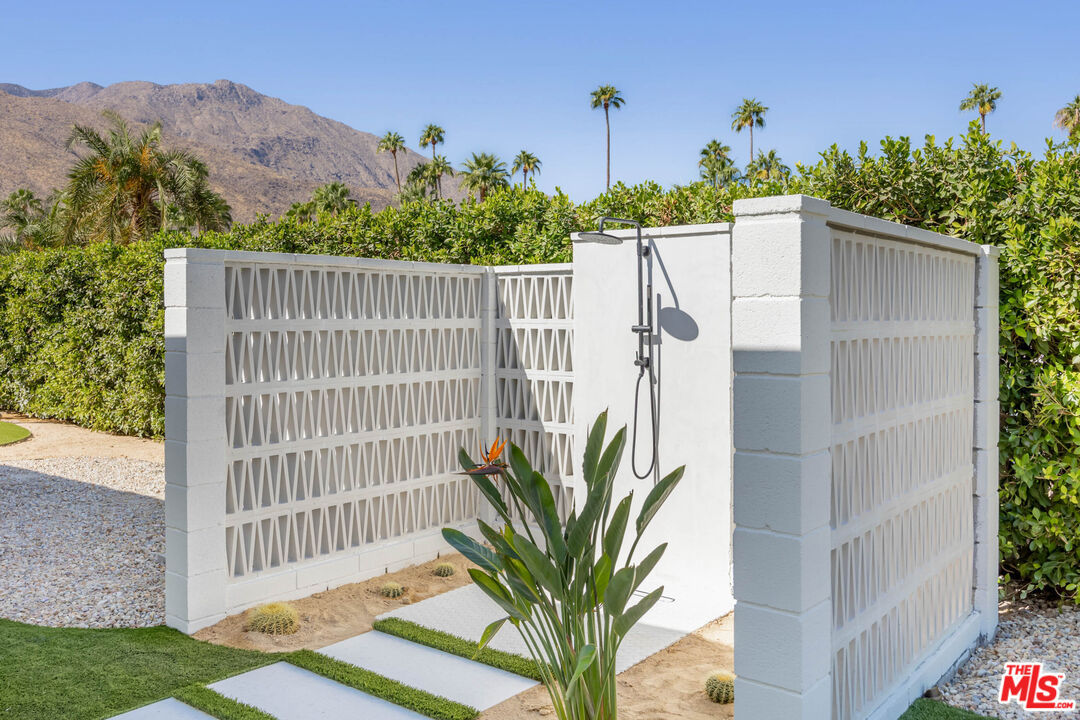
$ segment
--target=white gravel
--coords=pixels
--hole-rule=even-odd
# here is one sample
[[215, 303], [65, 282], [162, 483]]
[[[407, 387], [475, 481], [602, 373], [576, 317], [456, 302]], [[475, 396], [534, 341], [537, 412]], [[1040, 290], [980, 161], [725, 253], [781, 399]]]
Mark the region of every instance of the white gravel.
[[143, 460], [78, 457], [12, 461], [0, 465], [0, 617], [41, 625], [83, 627], [143, 627], [164, 623], [164, 465]]
[[1065, 673], [1058, 699], [1080, 701], [1080, 609], [1072, 605], [1061, 608], [1038, 602], [1010, 603], [1001, 604], [999, 626], [994, 642], [989, 646], [978, 648], [950, 682], [940, 688], [947, 703], [991, 717], [1012, 720], [1035, 716], [1058, 717], [1076, 716], [1073, 712], [1049, 713], [1033, 713], [1025, 711], [1014, 701], [1004, 705], [997, 701], [1005, 662], [1043, 662], [1045, 672]]

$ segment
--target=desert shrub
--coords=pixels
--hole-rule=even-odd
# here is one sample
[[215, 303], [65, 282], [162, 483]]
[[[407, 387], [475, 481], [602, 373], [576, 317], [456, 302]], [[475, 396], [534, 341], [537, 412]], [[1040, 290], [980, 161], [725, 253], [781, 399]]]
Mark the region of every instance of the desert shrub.
[[734, 683], [735, 677], [731, 672], [721, 671], [708, 677], [705, 684], [705, 691], [710, 700], [715, 703], [728, 704], [734, 702]]
[[389, 581], [380, 587], [379, 591], [381, 595], [387, 598], [395, 599], [400, 597], [405, 593], [405, 588], [397, 582]]
[[249, 615], [247, 622], [247, 630], [272, 635], [283, 635], [296, 633], [299, 627], [299, 615], [295, 608], [287, 603], [275, 602], [256, 607]]

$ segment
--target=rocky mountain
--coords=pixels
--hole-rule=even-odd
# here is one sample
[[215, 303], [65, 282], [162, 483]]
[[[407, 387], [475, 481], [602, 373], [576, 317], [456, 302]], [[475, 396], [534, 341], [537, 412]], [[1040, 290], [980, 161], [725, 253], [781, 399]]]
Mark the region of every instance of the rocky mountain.
[[[22, 186], [44, 193], [62, 185], [75, 154], [64, 147], [73, 122], [105, 128], [101, 110], [114, 109], [131, 123], [162, 122], [165, 146], [181, 146], [194, 152], [209, 166], [211, 184], [231, 204], [235, 221], [251, 221], [258, 212], [276, 217], [296, 201], [306, 200], [316, 186], [335, 181], [346, 183], [356, 200], [381, 208], [391, 202], [396, 189], [392, 156], [376, 153], [378, 137], [316, 114], [307, 108], [264, 95], [244, 85], [220, 79], [212, 84], [159, 85], [147, 82], [123, 82], [104, 87], [87, 81], [63, 88], [32, 90], [19, 85], [0, 83], [0, 197]], [[402, 177], [425, 157], [410, 150], [398, 157]]]

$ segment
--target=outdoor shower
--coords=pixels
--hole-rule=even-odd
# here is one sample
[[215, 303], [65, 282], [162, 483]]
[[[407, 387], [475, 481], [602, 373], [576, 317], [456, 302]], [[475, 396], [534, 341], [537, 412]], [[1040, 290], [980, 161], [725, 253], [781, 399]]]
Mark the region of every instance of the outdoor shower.
[[[639, 370], [635, 386], [631, 457], [631, 467], [636, 478], [645, 479], [652, 475], [655, 483], [659, 480], [658, 445], [659, 415], [659, 377], [657, 373], [654, 352], [654, 318], [652, 296], [652, 274], [650, 261], [651, 249], [643, 241], [641, 224], [633, 220], [609, 217], [600, 217], [598, 231], [579, 233], [579, 241], [606, 244], [622, 244], [622, 239], [603, 231], [606, 222], [631, 225], [636, 228], [637, 251], [637, 275], [638, 321], [631, 329], [638, 337], [638, 348], [634, 364]], [[648, 380], [651, 440], [649, 465], [641, 472], [638, 468], [637, 443], [639, 427], [639, 413], [641, 385], [647, 374]], [[646, 280], [646, 265], [648, 269]]]

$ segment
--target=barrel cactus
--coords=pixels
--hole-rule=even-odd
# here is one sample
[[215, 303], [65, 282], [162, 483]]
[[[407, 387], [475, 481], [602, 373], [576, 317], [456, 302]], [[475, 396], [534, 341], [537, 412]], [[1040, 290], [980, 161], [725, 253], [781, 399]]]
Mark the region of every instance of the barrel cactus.
[[455, 574], [456, 570], [455, 565], [445, 562], [437, 565], [433, 570], [433, 574], [438, 577], [449, 577]]
[[247, 626], [247, 630], [272, 635], [285, 635], [297, 632], [299, 625], [299, 616], [295, 608], [286, 603], [270, 603], [255, 608], [250, 615]]
[[391, 581], [382, 585], [379, 592], [385, 597], [393, 599], [401, 597], [405, 591], [404, 587], [398, 583]]
[[717, 703], [726, 704], [734, 702], [734, 684], [735, 676], [731, 673], [725, 671], [721, 671], [708, 677], [705, 685], [706, 693], [711, 701]]

